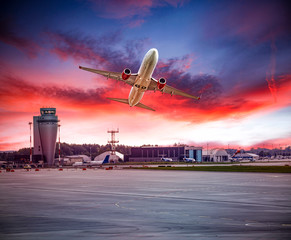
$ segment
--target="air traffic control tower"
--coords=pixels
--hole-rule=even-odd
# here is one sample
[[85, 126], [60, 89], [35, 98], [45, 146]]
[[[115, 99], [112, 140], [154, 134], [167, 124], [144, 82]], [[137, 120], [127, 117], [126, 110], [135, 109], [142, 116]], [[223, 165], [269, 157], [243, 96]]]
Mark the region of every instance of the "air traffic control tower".
[[55, 152], [57, 135], [58, 123], [59, 122], [58, 117], [54, 114], [56, 114], [56, 108], [40, 108], [41, 116], [33, 116], [33, 122], [34, 144], [34, 155], [42, 155], [44, 160], [45, 166], [52, 166], [54, 163]]

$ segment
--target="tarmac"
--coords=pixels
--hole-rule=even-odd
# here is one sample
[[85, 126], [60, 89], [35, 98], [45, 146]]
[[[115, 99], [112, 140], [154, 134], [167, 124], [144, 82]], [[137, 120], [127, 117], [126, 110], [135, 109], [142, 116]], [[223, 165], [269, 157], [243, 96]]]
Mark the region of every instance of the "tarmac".
[[259, 173], [192, 172], [184, 171], [117, 170], [88, 169], [85, 171], [81, 169], [66, 169], [62, 171], [55, 169], [41, 169], [37, 172], [33, 171], [15, 170], [15, 172], [0, 172], [0, 239], [54, 239], [154, 239], [273, 239], [291, 239], [291, 174]]

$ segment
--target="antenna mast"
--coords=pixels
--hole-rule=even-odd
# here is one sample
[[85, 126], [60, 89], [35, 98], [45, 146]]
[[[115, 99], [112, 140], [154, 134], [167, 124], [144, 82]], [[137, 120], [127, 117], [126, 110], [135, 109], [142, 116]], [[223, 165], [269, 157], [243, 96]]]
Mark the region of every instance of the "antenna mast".
[[118, 140], [115, 140], [115, 133], [119, 133], [119, 129], [115, 130], [108, 130], [107, 132], [111, 134], [111, 140], [107, 142], [110, 144], [111, 144], [111, 154], [114, 155], [115, 155], [115, 144], [119, 142]]

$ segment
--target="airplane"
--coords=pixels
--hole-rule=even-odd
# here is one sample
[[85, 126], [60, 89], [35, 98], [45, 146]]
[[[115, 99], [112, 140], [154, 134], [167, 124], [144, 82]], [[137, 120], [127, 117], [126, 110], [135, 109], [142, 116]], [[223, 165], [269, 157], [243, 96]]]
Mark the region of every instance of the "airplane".
[[233, 162], [234, 161], [241, 161], [242, 159], [243, 158], [239, 158], [235, 156], [240, 153], [241, 153], [241, 150], [238, 150], [228, 159]]
[[174, 160], [171, 158], [166, 158], [162, 157], [161, 160], [167, 162], [172, 162]]
[[94, 69], [79, 66], [80, 69], [95, 73], [106, 77], [112, 79], [116, 80], [121, 81], [132, 86], [129, 95], [128, 99], [112, 98], [107, 98], [107, 99], [127, 104], [131, 107], [135, 106], [138, 107], [153, 111], [156, 111], [150, 107], [145, 105], [140, 102], [143, 96], [146, 91], [159, 91], [163, 93], [167, 93], [173, 95], [178, 95], [199, 100], [201, 98], [184, 92], [168, 85], [166, 85], [166, 79], [162, 77], [158, 80], [152, 77], [154, 71], [158, 61], [158, 49], [152, 48], [145, 55], [138, 71], [138, 73], [132, 73], [130, 69], [126, 68], [121, 72], [113, 72]]
[[183, 160], [186, 162], [194, 162], [197, 161], [193, 158], [184, 158]]
[[105, 160], [93, 161], [89, 162], [89, 166], [102, 165], [108, 163], [109, 163], [109, 159], [110, 155], [105, 155], [107, 156], [103, 159]]
[[87, 167], [102, 165], [108, 163], [109, 163], [109, 159], [110, 155], [106, 155], [106, 157], [102, 160], [98, 161], [94, 161], [86, 162], [87, 161], [79, 162], [75, 162], [73, 165], [73, 167], [78, 167], [89, 166]]
[[87, 162], [76, 162], [71, 166], [76, 167], [83, 167], [87, 166]]

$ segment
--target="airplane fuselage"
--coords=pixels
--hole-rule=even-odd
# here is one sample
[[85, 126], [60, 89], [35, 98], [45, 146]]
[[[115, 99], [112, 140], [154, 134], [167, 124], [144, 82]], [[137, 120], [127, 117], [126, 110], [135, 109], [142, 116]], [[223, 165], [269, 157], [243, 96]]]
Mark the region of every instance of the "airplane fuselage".
[[158, 80], [152, 77], [154, 71], [157, 64], [159, 55], [157, 49], [151, 48], [145, 55], [142, 61], [139, 69], [137, 73], [132, 73], [130, 69], [126, 68], [121, 72], [114, 72], [95, 69], [79, 66], [80, 69], [95, 73], [114, 80], [121, 81], [131, 86], [131, 89], [128, 98], [112, 98], [108, 97], [107, 99], [118, 102], [122, 103], [127, 104], [131, 107], [135, 106], [141, 108], [147, 109], [148, 110], [155, 111], [154, 109], [140, 102], [143, 96], [146, 91], [157, 91], [173, 95], [177, 95], [199, 100], [201, 98], [196, 96], [192, 95], [170, 86], [165, 82], [167, 82], [165, 78], [161, 77]]
[[134, 106], [139, 103], [148, 87], [151, 81], [151, 78], [155, 68], [158, 61], [158, 53], [157, 49], [153, 48], [148, 51], [144, 57], [140, 67], [134, 84], [131, 89], [130, 94], [129, 92], [128, 102], [131, 107]]

